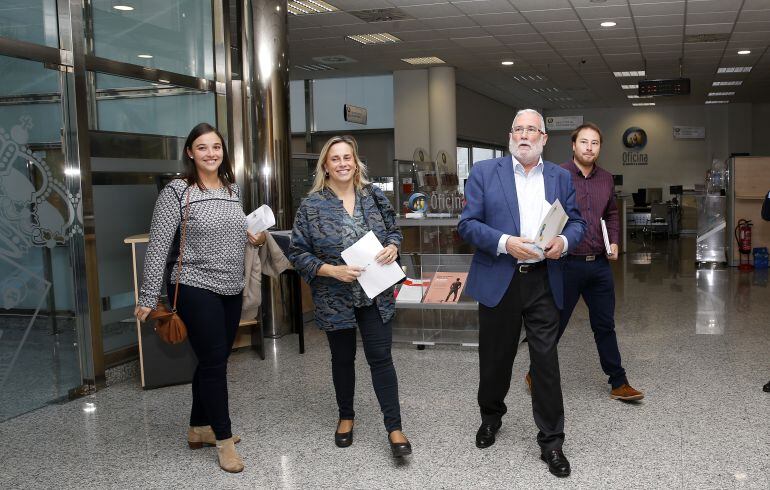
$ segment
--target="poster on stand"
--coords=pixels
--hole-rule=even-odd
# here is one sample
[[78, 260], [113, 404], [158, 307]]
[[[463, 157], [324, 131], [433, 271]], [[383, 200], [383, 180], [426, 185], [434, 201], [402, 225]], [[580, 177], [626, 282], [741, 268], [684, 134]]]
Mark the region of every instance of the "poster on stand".
[[436, 272], [432, 278], [428, 291], [425, 296], [423, 303], [457, 303], [461, 296], [464, 288], [468, 273], [466, 272]]

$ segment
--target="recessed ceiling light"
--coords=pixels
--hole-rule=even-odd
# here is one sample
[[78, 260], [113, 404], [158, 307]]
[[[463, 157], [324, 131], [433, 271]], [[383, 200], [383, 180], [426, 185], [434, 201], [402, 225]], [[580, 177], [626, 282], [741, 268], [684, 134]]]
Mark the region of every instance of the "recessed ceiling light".
[[630, 94], [626, 96], [630, 99], [649, 98], [651, 98], [654, 96], [650, 95], [641, 96], [634, 94]]
[[748, 66], [743, 66], [739, 67], [720, 67], [717, 72], [718, 73], [747, 73], [751, 71], [752, 67]]
[[349, 35], [347, 37], [362, 44], [368, 45], [369, 44], [385, 44], [401, 42], [401, 39], [388, 33], [377, 33], [373, 34]]
[[749, 50], [739, 50], [737, 53], [737, 54], [742, 55], [747, 55], [751, 53], [751, 51]]
[[623, 89], [630, 90], [634, 90], [638, 89], [638, 84], [622, 84], [621, 87]]
[[294, 68], [309, 71], [322, 71], [337, 70], [330, 66], [320, 63], [315, 64], [295, 65]]
[[313, 14], [337, 11], [337, 8], [321, 0], [289, 0], [287, 4], [287, 12], [296, 15]]
[[705, 104], [726, 104], [730, 102], [726, 100], [725, 100], [707, 100], [706, 99]]
[[602, 28], [603, 27], [613, 27], [617, 25], [617, 23], [613, 21], [605, 21], [600, 24]]
[[539, 75], [517, 75], [512, 78], [520, 82], [537, 81], [544, 81], [546, 80], [543, 76]]
[[134, 9], [134, 7], [127, 5], [116, 5], [112, 7], [116, 10], [123, 11], [133, 11]]
[[510, 66], [514, 64], [514, 62], [512, 61], [502, 61], [501, 64], [505, 66]]
[[708, 93], [708, 96], [711, 97], [727, 96], [731, 96], [735, 94], [735, 92], [731, 91], [727, 92], [712, 92]]
[[646, 106], [655, 106], [655, 103], [653, 102], [649, 102], [645, 103], [633, 103], [632, 105], [637, 107]]
[[145, 59], [149, 59], [153, 58], [153, 55], [147, 54], [141, 54], [137, 55], [137, 57]]
[[621, 71], [613, 72], [614, 76], [618, 78], [625, 77], [641, 77], [645, 76], [645, 70], [639, 70], [637, 71]]
[[740, 86], [742, 83], [742, 81], [717, 81], [712, 83], [713, 86]]
[[433, 64], [443, 64], [446, 62], [437, 57], [434, 56], [430, 57], [423, 57], [407, 58], [401, 60], [414, 65]]

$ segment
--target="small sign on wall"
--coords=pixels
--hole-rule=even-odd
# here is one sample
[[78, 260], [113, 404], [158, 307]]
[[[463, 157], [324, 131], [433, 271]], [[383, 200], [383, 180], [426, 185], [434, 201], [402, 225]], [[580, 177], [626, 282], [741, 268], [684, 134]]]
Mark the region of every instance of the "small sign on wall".
[[367, 108], [359, 107], [348, 104], [344, 104], [344, 120], [348, 122], [360, 124], [365, 125], [367, 124]]
[[583, 117], [581, 114], [576, 116], [550, 116], [545, 118], [546, 128], [547, 131], [574, 130], [583, 123]]
[[705, 127], [677, 126], [673, 126], [673, 135], [674, 139], [705, 139]]

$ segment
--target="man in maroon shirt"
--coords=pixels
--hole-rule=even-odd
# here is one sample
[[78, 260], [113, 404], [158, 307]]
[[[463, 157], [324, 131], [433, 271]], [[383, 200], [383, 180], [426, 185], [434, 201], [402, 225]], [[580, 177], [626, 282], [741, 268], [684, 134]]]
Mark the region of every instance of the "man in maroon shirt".
[[[571, 249], [564, 266], [564, 308], [561, 313], [560, 338], [566, 328], [572, 313], [581, 295], [585, 301], [589, 311], [590, 322], [600, 359], [601, 366], [612, 387], [611, 398], [629, 401], [642, 399], [645, 395], [630, 386], [623, 368], [615, 331], [614, 315], [615, 299], [613, 275], [608, 260], [617, 260], [620, 228], [612, 174], [596, 165], [601, 148], [602, 136], [600, 129], [592, 123], [584, 123], [572, 133], [573, 161], [560, 165], [570, 172], [576, 192], [577, 205], [586, 223], [586, 232], [581, 242]], [[606, 223], [611, 254], [607, 254], [601, 224], [602, 218]]]

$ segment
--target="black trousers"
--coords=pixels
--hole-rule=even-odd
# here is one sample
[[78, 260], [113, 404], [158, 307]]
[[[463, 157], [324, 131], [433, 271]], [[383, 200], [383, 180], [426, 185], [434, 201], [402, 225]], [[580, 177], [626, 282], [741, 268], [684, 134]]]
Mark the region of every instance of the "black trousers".
[[479, 304], [479, 344], [480, 378], [478, 399], [483, 423], [496, 424], [508, 410], [504, 402], [510, 386], [513, 362], [516, 354], [523, 320], [525, 326], [530, 354], [530, 372], [532, 380], [532, 405], [534, 420], [539, 430], [537, 440], [542, 450], [561, 448], [564, 440], [564, 413], [557, 348], [559, 328], [559, 313], [552, 296], [546, 267], [540, 267], [526, 273], [516, 272], [500, 303], [493, 308]]
[[[232, 437], [228, 403], [227, 374], [227, 364], [240, 319], [242, 300], [242, 295], [221, 295], [205, 289], [180, 284], [177, 306], [178, 313], [187, 327], [189, 340], [198, 360], [192, 383], [192, 405], [190, 419], [190, 426], [200, 426], [211, 425], [217, 439], [222, 440]], [[169, 296], [173, 302], [174, 285], [168, 285]]]
[[[383, 323], [376, 305], [354, 309], [361, 336], [365, 355], [370, 368], [373, 386], [384, 417], [384, 425], [388, 432], [402, 429], [397, 377], [391, 354], [392, 336], [391, 322]], [[355, 416], [354, 405], [356, 341], [356, 328], [344, 329], [326, 332], [331, 352], [332, 373], [339, 413], [339, 418], [353, 420]]]
[[561, 323], [559, 339], [565, 330], [580, 296], [584, 299], [588, 308], [590, 322], [602, 369], [607, 376], [612, 388], [616, 388], [627, 382], [626, 373], [622, 365], [615, 329], [614, 315], [615, 305], [615, 297], [613, 275], [608, 259], [603, 256], [597, 256], [596, 261], [587, 261], [568, 258], [564, 269], [564, 308], [561, 313]]

